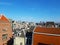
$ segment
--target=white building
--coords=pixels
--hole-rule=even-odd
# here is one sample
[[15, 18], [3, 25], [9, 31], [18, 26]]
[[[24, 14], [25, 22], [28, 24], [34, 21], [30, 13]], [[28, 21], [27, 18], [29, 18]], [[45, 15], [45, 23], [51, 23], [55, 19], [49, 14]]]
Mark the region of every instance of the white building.
[[25, 38], [23, 37], [15, 37], [14, 41], [14, 45], [25, 45]]
[[26, 40], [23, 30], [22, 32], [17, 34], [17, 35], [14, 39], [14, 45], [25, 45], [26, 44]]

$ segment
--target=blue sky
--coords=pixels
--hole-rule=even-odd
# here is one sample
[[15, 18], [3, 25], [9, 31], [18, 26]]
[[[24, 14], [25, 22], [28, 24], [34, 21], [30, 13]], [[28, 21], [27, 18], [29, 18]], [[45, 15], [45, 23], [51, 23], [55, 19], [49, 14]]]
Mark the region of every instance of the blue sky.
[[60, 0], [0, 0], [0, 14], [4, 14], [5, 16], [14, 20], [28, 21], [38, 22], [41, 21], [51, 21], [60, 22]]

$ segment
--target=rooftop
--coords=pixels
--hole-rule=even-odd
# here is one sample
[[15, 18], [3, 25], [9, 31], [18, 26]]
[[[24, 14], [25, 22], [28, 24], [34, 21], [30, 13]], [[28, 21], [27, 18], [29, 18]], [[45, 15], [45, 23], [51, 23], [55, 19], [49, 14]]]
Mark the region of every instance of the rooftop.
[[34, 32], [45, 33], [56, 34], [60, 34], [60, 28], [53, 28], [41, 27], [37, 26], [34, 31]]
[[2, 14], [0, 14], [0, 21], [9, 22], [9, 20]]

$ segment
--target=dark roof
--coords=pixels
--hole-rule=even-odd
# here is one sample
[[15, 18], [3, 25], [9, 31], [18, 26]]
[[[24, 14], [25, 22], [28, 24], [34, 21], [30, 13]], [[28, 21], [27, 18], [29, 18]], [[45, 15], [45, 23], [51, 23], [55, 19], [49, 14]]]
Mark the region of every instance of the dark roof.
[[54, 22], [46, 22], [46, 25], [50, 25], [48, 24], [54, 25]]

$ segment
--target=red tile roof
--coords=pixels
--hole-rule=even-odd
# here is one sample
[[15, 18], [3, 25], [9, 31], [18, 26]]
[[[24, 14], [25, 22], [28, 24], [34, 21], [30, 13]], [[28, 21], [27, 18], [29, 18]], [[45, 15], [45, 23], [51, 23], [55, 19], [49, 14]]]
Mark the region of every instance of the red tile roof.
[[46, 33], [56, 34], [60, 34], [60, 28], [51, 28], [41, 27], [37, 26], [34, 31], [35, 32]]

